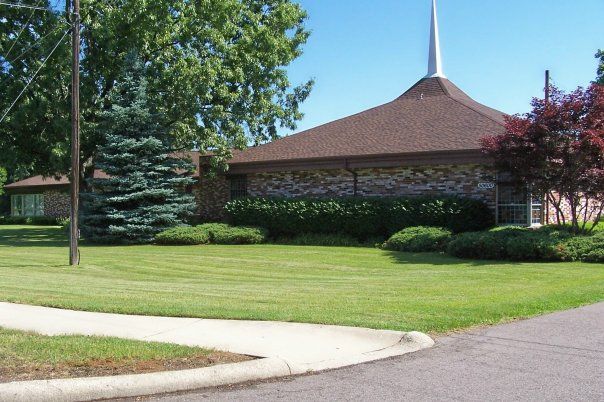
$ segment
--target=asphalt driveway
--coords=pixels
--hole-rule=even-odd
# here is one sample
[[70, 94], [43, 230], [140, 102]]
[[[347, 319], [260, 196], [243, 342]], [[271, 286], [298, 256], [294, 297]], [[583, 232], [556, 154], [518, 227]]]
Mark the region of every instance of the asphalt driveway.
[[413, 354], [312, 375], [230, 388], [203, 390], [194, 393], [151, 398], [165, 402], [200, 400], [235, 401], [270, 400], [289, 401], [312, 400], [346, 401], [353, 400], [431, 400], [496, 401], [525, 400], [570, 401], [604, 401], [604, 302], [594, 305], [502, 325], [439, 338], [436, 346]]

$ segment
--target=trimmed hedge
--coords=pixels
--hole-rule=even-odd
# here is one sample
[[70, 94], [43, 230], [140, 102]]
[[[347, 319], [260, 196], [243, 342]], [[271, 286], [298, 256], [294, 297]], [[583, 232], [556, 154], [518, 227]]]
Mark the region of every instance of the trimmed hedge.
[[235, 227], [227, 224], [215, 223], [208, 223], [195, 227], [208, 233], [210, 238], [210, 242], [216, 244], [234, 245], [235, 244], [259, 244], [265, 242], [267, 237], [267, 233], [265, 229], [254, 227]]
[[155, 238], [156, 243], [164, 245], [195, 245], [208, 244], [210, 240], [209, 232], [193, 227], [186, 227], [177, 227], [169, 229], [158, 234]]
[[327, 234], [307, 233], [298, 235], [292, 238], [281, 238], [276, 241], [276, 243], [289, 245], [310, 246], [319, 246], [342, 247], [358, 247], [363, 245], [358, 240], [350, 236], [339, 234]]
[[441, 251], [452, 236], [451, 230], [441, 228], [420, 226], [414, 227], [406, 228], [396, 233], [384, 243], [383, 248], [388, 250], [410, 252], [426, 252]]
[[604, 232], [600, 232], [590, 235], [572, 235], [567, 229], [553, 226], [547, 226], [539, 229], [519, 228], [504, 228], [483, 232], [471, 232], [459, 234], [450, 241], [447, 247], [447, 253], [460, 258], [498, 260], [527, 261], [569, 261], [604, 262]]
[[15, 216], [0, 216], [0, 225], [28, 225], [51, 226], [60, 226], [62, 222], [65, 218], [60, 218], [44, 216], [29, 217]]
[[162, 232], [155, 236], [155, 240], [157, 244], [168, 245], [197, 245], [213, 243], [214, 244], [257, 244], [266, 241], [266, 231], [262, 229], [250, 227], [235, 227], [225, 224], [211, 223], [192, 227], [184, 226], [172, 228]]
[[315, 199], [293, 198], [242, 198], [231, 201], [224, 207], [231, 221], [234, 225], [259, 226], [267, 228], [273, 237], [292, 236], [308, 233], [337, 234], [345, 234], [362, 240], [378, 236], [387, 237], [406, 227], [421, 226], [444, 227], [456, 233], [461, 232], [483, 230], [494, 225], [494, 217], [492, 212], [484, 202], [476, 200], [456, 197], [409, 197], [407, 198], [319, 198]]

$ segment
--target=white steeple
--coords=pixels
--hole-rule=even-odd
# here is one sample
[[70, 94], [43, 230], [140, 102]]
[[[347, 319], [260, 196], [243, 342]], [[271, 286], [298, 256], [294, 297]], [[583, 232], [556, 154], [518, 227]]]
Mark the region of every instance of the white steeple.
[[439, 35], [437, 15], [436, 4], [436, 0], [432, 0], [432, 5], [431, 28], [429, 53], [428, 72], [425, 78], [439, 77], [446, 78], [443, 72], [441, 56]]

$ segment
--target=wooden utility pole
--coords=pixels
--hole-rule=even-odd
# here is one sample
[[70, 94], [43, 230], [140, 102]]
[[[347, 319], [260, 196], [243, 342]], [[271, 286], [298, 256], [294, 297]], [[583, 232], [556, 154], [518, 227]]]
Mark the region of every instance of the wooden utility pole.
[[546, 104], [549, 103], [550, 97], [550, 70], [546, 70], [545, 73], [545, 100]]
[[79, 78], [80, 56], [80, 0], [71, 0], [72, 5], [71, 10], [72, 32], [72, 122], [71, 149], [71, 156], [72, 160], [71, 173], [71, 195], [70, 224], [70, 242], [69, 261], [71, 266], [79, 265], [79, 252], [78, 248], [79, 232], [79, 224], [78, 220], [79, 208], [80, 163], [80, 119], [79, 90], [80, 82]]

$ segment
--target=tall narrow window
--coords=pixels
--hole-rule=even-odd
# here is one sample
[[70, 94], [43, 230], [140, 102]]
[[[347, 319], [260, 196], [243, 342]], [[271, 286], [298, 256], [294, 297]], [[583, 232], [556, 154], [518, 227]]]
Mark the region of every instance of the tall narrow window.
[[239, 175], [237, 176], [231, 176], [230, 181], [230, 195], [231, 199], [234, 199], [247, 197], [247, 176], [243, 175]]

